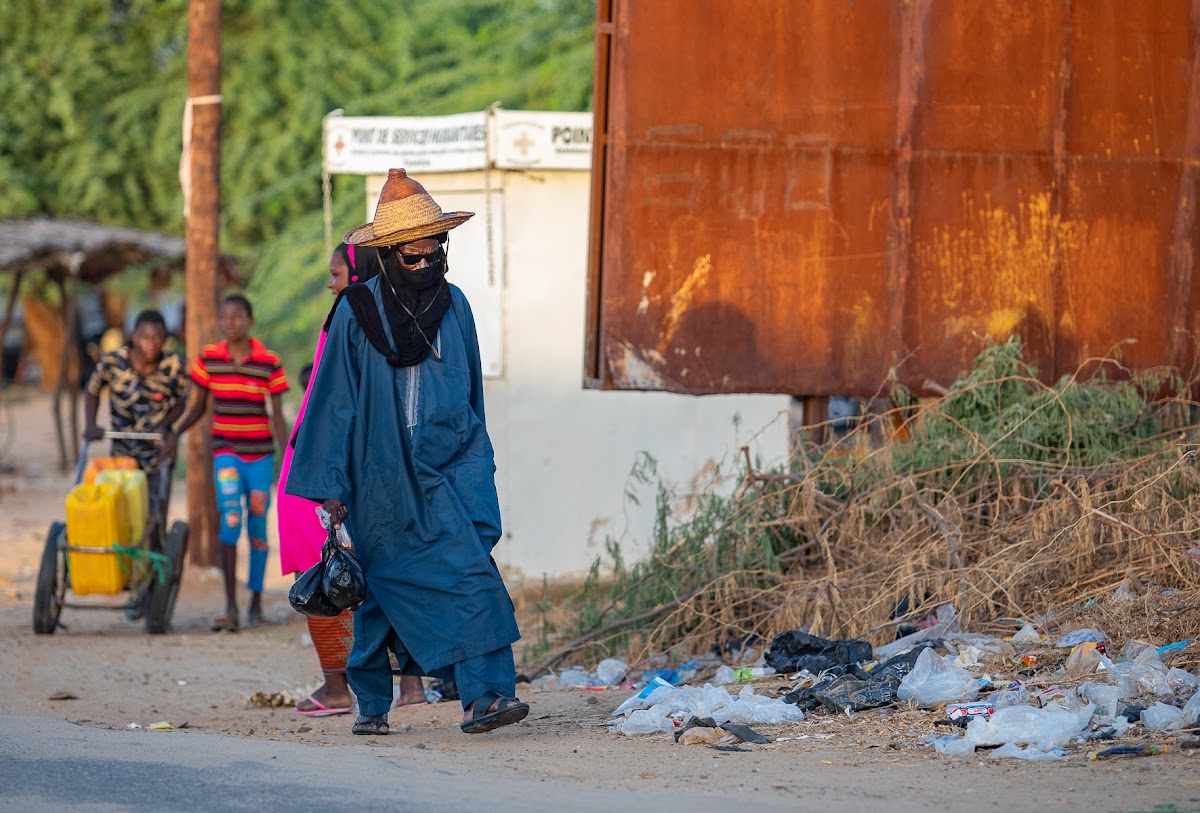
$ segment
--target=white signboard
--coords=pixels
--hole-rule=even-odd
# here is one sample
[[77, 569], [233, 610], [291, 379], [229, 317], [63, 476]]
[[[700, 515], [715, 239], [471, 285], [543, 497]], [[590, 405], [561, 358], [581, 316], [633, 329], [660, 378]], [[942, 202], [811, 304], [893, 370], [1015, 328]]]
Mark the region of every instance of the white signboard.
[[325, 168], [332, 174], [384, 175], [390, 168], [405, 168], [414, 174], [479, 170], [489, 167], [503, 169], [591, 170], [593, 116], [589, 113], [498, 110], [437, 117], [326, 117], [324, 125]]
[[492, 154], [497, 168], [508, 169], [532, 168], [589, 170], [591, 165], [593, 120], [591, 113], [512, 111], [498, 110], [489, 125], [489, 135], [492, 140]]
[[326, 170], [338, 174], [384, 174], [391, 168], [405, 168], [413, 173], [463, 171], [485, 167], [487, 158], [487, 116], [484, 112], [437, 117], [327, 117], [324, 126], [324, 149]]

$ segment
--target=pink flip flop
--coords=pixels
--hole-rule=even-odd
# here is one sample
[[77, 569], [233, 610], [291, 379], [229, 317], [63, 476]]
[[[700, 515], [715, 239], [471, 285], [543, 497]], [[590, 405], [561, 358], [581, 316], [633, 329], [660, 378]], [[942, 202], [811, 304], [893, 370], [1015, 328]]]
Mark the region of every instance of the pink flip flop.
[[351, 713], [352, 706], [340, 707], [330, 707], [326, 706], [316, 699], [310, 694], [306, 699], [316, 707], [310, 710], [301, 710], [298, 705], [294, 710], [296, 714], [305, 716], [318, 717], [331, 716]]

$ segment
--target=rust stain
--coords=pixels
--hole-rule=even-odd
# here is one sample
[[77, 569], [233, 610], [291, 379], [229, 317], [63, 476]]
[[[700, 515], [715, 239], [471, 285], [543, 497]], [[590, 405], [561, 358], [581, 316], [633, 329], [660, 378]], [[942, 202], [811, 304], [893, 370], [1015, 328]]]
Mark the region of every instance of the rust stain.
[[712, 270], [712, 258], [710, 253], [699, 257], [694, 261], [692, 270], [677, 291], [672, 295], [670, 307], [663, 320], [658, 347], [658, 353], [665, 353], [672, 344], [681, 319], [692, 305], [700, 290], [705, 284]]
[[1062, 263], [1077, 256], [1087, 236], [1087, 225], [1055, 215], [1051, 192], [1035, 194], [1020, 204], [1015, 214], [986, 200], [978, 207], [969, 195], [963, 195], [961, 226], [935, 228], [932, 239], [914, 244], [914, 253], [923, 267], [936, 270], [940, 295], [940, 311], [947, 315], [942, 328], [947, 339], [974, 333], [1002, 341], [1025, 325], [1030, 313], [1052, 311], [1054, 270]]
[[1191, 44], [1192, 56], [1189, 80], [1190, 93], [1188, 101], [1184, 142], [1184, 164], [1180, 178], [1171, 251], [1171, 273], [1173, 285], [1172, 323], [1184, 329], [1175, 330], [1171, 339], [1173, 364], [1182, 368], [1188, 363], [1188, 333], [1185, 327], [1190, 327], [1188, 312], [1191, 306], [1191, 289], [1194, 282], [1194, 271], [1196, 219], [1197, 164], [1200, 160], [1200, 0], [1192, 0], [1191, 15]]

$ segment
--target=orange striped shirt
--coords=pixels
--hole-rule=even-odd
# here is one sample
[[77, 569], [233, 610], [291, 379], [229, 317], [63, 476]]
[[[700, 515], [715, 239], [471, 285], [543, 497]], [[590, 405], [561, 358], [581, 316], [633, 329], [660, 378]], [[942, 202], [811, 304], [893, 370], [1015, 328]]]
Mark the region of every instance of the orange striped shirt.
[[226, 341], [205, 346], [191, 367], [190, 374], [194, 382], [211, 393], [213, 400], [212, 436], [214, 453], [233, 452], [249, 460], [274, 452], [274, 440], [266, 407], [267, 396], [285, 392], [289, 386], [279, 355], [269, 350], [258, 340], [252, 337], [250, 354], [239, 363], [232, 359]]

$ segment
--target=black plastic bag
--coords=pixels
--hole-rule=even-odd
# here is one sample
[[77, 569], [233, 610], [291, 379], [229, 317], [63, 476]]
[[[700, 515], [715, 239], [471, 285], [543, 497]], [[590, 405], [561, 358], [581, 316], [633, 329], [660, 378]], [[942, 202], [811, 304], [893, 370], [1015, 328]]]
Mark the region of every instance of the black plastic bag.
[[289, 602], [294, 609], [304, 615], [316, 617], [337, 617], [344, 610], [330, 601], [326, 594], [322, 585], [329, 560], [334, 551], [334, 544], [328, 539], [323, 547], [321, 560], [307, 570], [294, 582], [289, 591]]
[[895, 702], [900, 680], [890, 675], [878, 680], [863, 681], [846, 675], [819, 689], [814, 693], [815, 698], [829, 710], [836, 713], [846, 710], [859, 711], [889, 705]]
[[321, 583], [322, 591], [329, 602], [342, 610], [357, 610], [365, 599], [366, 593], [365, 577], [361, 565], [352, 551], [336, 543], [335, 532], [331, 530], [325, 546], [333, 549], [327, 559], [323, 553], [325, 564]]
[[765, 655], [766, 663], [780, 673], [797, 672], [806, 669], [810, 672], [816, 674], [837, 666], [848, 666], [871, 659], [873, 649], [869, 643], [859, 640], [829, 640], [797, 630], [793, 630], [778, 634], [772, 641]]

